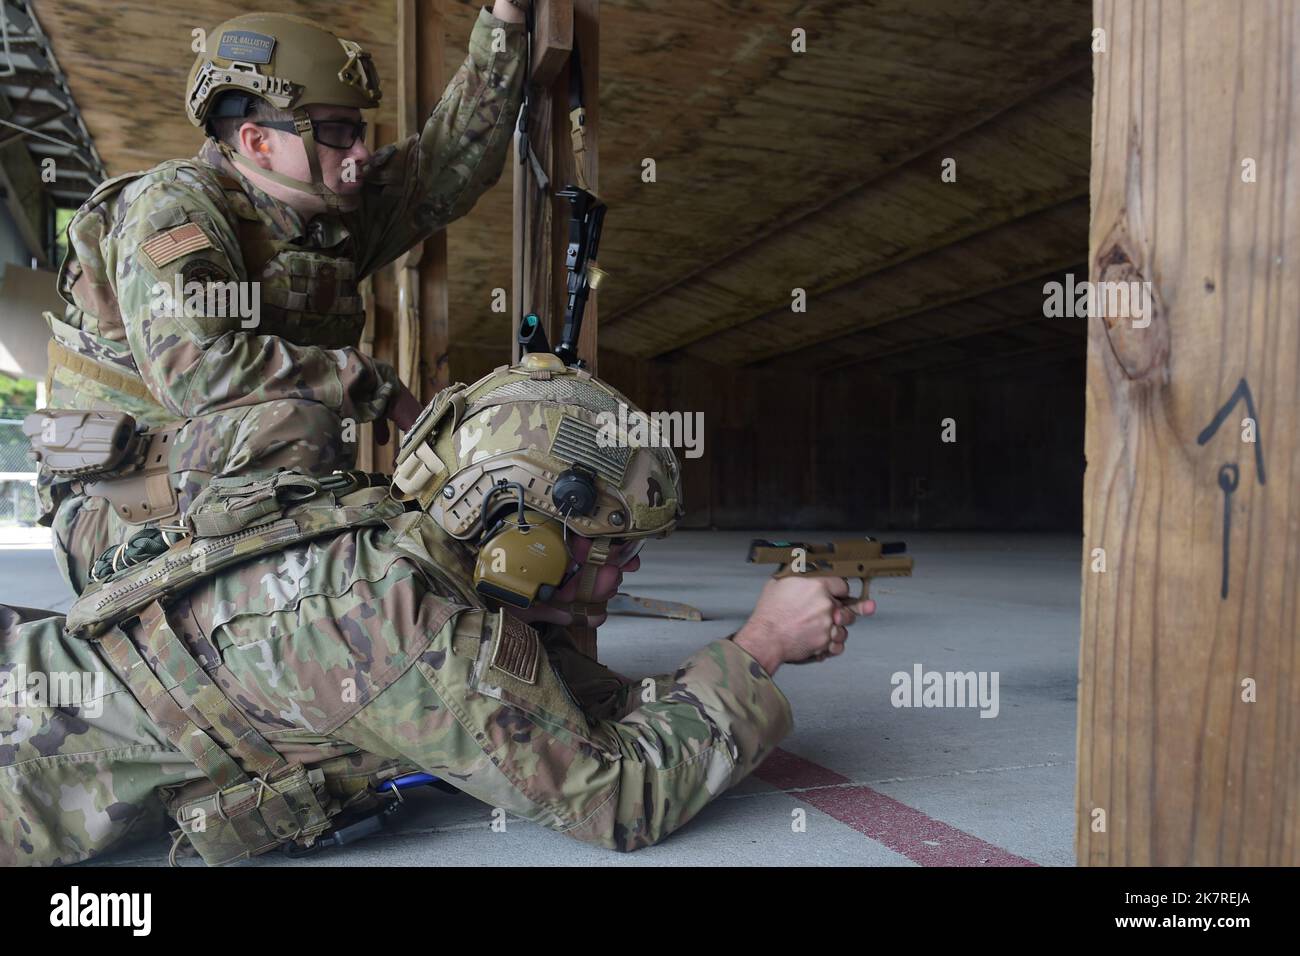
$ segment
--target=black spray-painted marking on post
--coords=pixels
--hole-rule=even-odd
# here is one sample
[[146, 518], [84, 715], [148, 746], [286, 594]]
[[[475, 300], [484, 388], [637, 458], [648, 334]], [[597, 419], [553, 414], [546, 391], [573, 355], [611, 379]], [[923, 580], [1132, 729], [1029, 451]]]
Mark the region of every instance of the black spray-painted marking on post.
[[1239, 483], [1239, 468], [1234, 462], [1221, 466], [1218, 477], [1219, 487], [1224, 491], [1222, 560], [1221, 583], [1221, 598], [1227, 598], [1229, 586], [1231, 515], [1231, 497]]
[[[1266, 484], [1264, 457], [1262, 449], [1262, 430], [1247, 381], [1243, 376], [1232, 394], [1219, 410], [1209, 425], [1198, 435], [1197, 444], [1203, 446], [1212, 438], [1231, 413], [1239, 401], [1244, 401], [1248, 415], [1254, 424], [1254, 438], [1256, 472], [1260, 485]], [[1240, 473], [1237, 464], [1229, 463], [1221, 466], [1218, 475], [1218, 483], [1224, 495], [1221, 589], [1221, 598], [1226, 599], [1229, 592], [1231, 514], [1231, 498], [1239, 484]]]

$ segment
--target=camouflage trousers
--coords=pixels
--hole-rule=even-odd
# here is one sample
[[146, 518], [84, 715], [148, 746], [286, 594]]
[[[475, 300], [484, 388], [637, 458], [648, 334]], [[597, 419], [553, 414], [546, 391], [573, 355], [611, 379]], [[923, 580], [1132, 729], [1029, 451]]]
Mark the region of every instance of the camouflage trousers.
[[[466, 603], [464, 587], [450, 584], [433, 561], [432, 520], [409, 512], [380, 527], [354, 529], [235, 566], [168, 605], [164, 623], [249, 723], [287, 759], [307, 765], [342, 764], [361, 754], [434, 774], [489, 805], [600, 846], [627, 851], [656, 842], [694, 817], [704, 805], [750, 773], [792, 727], [788, 703], [762, 668], [736, 644], [718, 640], [654, 681], [631, 683], [578, 653], [562, 628], [540, 633], [511, 617]], [[96, 643], [63, 636], [61, 617], [32, 621], [32, 612], [0, 608], [0, 774], [0, 864], [71, 863], [160, 832], [166, 823], [161, 796], [200, 772], [158, 729]], [[78, 673], [93, 690], [74, 707], [30, 693], [32, 674], [52, 682], [61, 674]], [[181, 687], [170, 694], [196, 725], [210, 727]]]
[[[346, 432], [339, 416], [321, 403], [296, 400], [277, 400], [208, 414], [188, 420], [171, 444], [169, 470], [182, 515], [212, 477], [226, 475], [262, 476], [283, 468], [317, 476], [352, 467], [355, 460], [355, 438]], [[106, 498], [75, 493], [61, 501], [52, 524], [56, 560], [65, 580], [78, 595], [90, 580], [90, 569], [107, 548], [120, 544], [143, 526], [125, 523]]]

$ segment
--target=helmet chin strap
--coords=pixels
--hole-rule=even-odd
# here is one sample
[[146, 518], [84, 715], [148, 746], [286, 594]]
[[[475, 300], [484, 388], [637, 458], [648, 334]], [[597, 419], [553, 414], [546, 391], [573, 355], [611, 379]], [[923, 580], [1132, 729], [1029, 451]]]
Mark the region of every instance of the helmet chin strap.
[[324, 184], [316, 148], [311, 120], [305, 107], [299, 107], [293, 111], [295, 127], [305, 149], [312, 178], [311, 182], [295, 179], [275, 171], [263, 168], [225, 143], [218, 141], [218, 148], [228, 160], [276, 183], [299, 192], [309, 193], [318, 197], [325, 203], [326, 210], [331, 213], [341, 213], [344, 198], [330, 189]]
[[579, 573], [578, 586], [574, 601], [564, 604], [555, 604], [558, 609], [568, 612], [572, 617], [572, 625], [580, 627], [591, 627], [590, 619], [606, 614], [606, 602], [591, 602], [599, 571], [607, 562], [613, 541], [612, 537], [601, 537], [592, 540], [591, 548], [583, 567]]

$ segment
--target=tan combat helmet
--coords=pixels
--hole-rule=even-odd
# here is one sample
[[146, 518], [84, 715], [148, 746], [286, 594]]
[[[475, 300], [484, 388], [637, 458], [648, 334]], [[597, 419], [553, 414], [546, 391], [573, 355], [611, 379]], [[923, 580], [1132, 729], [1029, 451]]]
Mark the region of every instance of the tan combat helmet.
[[520, 516], [540, 517], [554, 528], [594, 539], [584, 567], [576, 602], [568, 607], [580, 625], [600, 607], [589, 602], [596, 571], [619, 541], [664, 537], [684, 514], [679, 464], [672, 449], [660, 445], [655, 430], [628, 426], [646, 418], [624, 396], [583, 369], [567, 367], [552, 353], [527, 354], [517, 366], [499, 368], [469, 387], [457, 383], [439, 393], [404, 438], [395, 466], [394, 492], [415, 501], [453, 538], [478, 543], [482, 563], [483, 541], [493, 511], [519, 503]]
[[[292, 110], [297, 134], [301, 136], [313, 178], [310, 184], [260, 167], [225, 144], [219, 146], [229, 160], [292, 189], [320, 196], [329, 209], [337, 209], [340, 197], [324, 185], [319, 166], [313, 128], [305, 106], [319, 104], [369, 109], [378, 106], [382, 93], [372, 59], [357, 43], [339, 38], [307, 19], [287, 14], [259, 13], [237, 16], [218, 26], [197, 58], [188, 78], [186, 108], [191, 123], [202, 128], [217, 115], [212, 109], [225, 93], [259, 98], [279, 109]], [[244, 115], [241, 104], [232, 115]]]

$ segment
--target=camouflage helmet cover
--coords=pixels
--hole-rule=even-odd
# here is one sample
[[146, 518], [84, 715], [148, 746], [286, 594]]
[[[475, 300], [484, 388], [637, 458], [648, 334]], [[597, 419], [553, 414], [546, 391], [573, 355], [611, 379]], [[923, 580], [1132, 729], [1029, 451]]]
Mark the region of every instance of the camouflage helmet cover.
[[371, 56], [354, 42], [338, 38], [324, 28], [304, 18], [287, 14], [253, 13], [227, 20], [215, 29], [191, 69], [187, 83], [186, 112], [193, 126], [204, 126], [221, 94], [232, 92], [256, 96], [281, 109], [289, 110], [312, 103], [369, 109], [378, 106], [382, 94]]
[[[524, 489], [526, 507], [566, 522], [571, 530], [586, 537], [634, 538], [669, 534], [683, 514], [680, 467], [673, 451], [655, 440], [637, 445], [629, 425], [642, 413], [620, 393], [583, 370], [566, 367], [551, 354], [527, 355], [519, 366], [502, 366], [470, 386], [453, 385], [439, 393], [407, 435], [398, 454], [394, 484], [406, 498], [415, 498], [451, 536], [464, 541], [480, 532], [484, 494], [501, 481], [518, 482]], [[577, 465], [593, 474], [597, 493], [596, 507], [587, 515], [563, 514], [550, 493], [560, 473]]]

